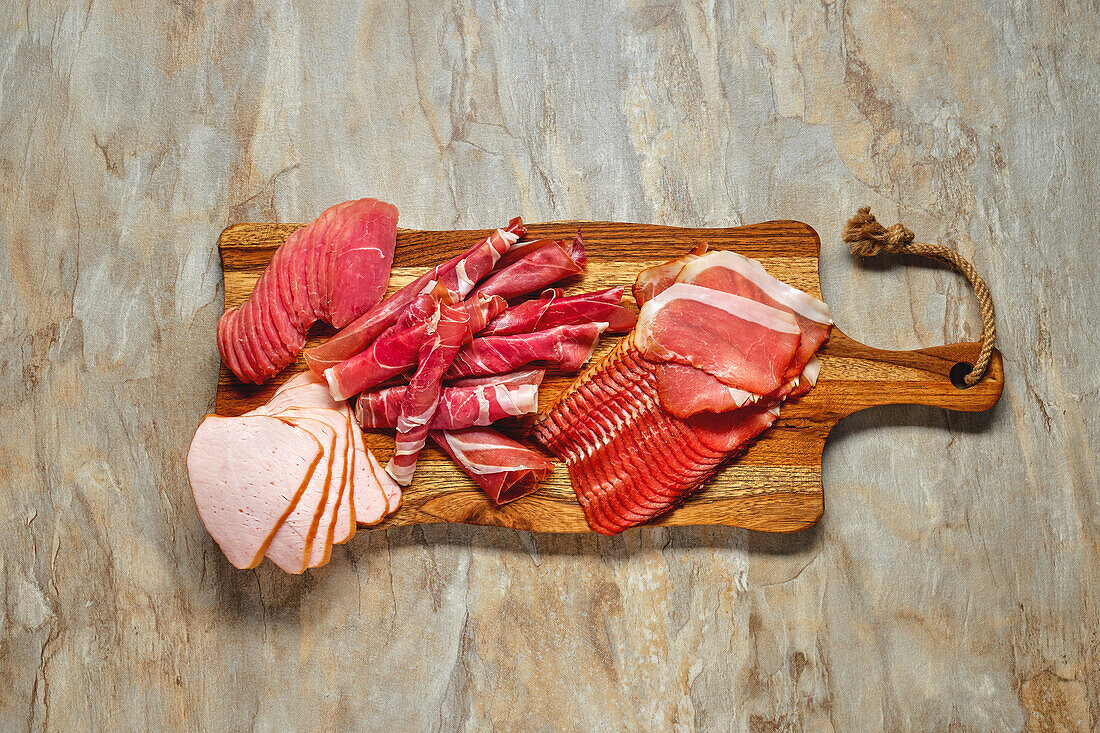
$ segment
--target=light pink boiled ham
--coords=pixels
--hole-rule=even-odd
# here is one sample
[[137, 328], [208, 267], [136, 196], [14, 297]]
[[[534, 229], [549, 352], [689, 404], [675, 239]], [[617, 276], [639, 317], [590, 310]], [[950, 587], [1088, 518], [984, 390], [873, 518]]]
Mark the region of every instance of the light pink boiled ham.
[[259, 564], [278, 529], [298, 503], [323, 457], [323, 446], [308, 433], [270, 417], [229, 418], [209, 415], [202, 421], [191, 443], [187, 458], [188, 475], [200, 518], [207, 530], [231, 563], [239, 569], [252, 568]]
[[224, 362], [241, 381], [260, 383], [293, 362], [305, 341], [307, 331], [316, 320], [324, 320], [340, 328], [373, 307], [381, 298], [388, 283], [396, 239], [397, 208], [374, 198], [340, 203], [324, 211], [319, 218], [293, 233], [276, 251], [247, 300], [240, 307], [227, 310], [219, 324], [218, 346]]

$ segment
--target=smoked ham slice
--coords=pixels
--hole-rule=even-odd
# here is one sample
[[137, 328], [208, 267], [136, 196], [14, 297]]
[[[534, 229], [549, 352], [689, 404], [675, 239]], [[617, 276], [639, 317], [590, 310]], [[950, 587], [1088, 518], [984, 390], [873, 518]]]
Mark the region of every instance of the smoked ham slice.
[[703, 370], [730, 386], [760, 395], [772, 394], [786, 383], [784, 377], [801, 340], [801, 333], [796, 320], [791, 314], [747, 298], [692, 284], [675, 283], [643, 305], [632, 339], [634, 346], [648, 359], [686, 364]]
[[675, 282], [680, 273], [687, 264], [696, 260], [706, 252], [708, 247], [705, 243], [699, 245], [691, 252], [675, 260], [648, 268], [639, 273], [632, 290], [636, 303], [640, 307]]
[[279, 527], [297, 504], [323, 456], [323, 446], [310, 434], [271, 417], [230, 418], [208, 415], [201, 423], [191, 443], [187, 458], [188, 475], [200, 517], [209, 533], [235, 567], [243, 569], [258, 565]]

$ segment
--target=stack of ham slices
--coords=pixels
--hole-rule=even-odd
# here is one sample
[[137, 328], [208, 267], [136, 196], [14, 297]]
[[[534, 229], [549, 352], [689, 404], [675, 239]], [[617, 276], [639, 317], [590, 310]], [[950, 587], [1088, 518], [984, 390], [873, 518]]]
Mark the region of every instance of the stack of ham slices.
[[778, 418], [782, 401], [805, 394], [815, 384], [820, 366], [815, 354], [828, 337], [832, 324], [826, 304], [770, 276], [759, 262], [731, 252], [706, 252], [703, 247], [684, 257], [642, 272], [633, 291], [642, 308], [635, 329], [603, 360], [571, 386], [535, 423], [533, 437], [568, 464], [572, 484], [592, 529], [610, 535], [648, 521], [673, 508], [699, 486], [731, 455], [743, 449]]
[[266, 556], [285, 572], [297, 574], [328, 563], [333, 546], [350, 540], [358, 524], [373, 525], [398, 508], [402, 492], [370, 453], [346, 403], [333, 401], [324, 382], [308, 371], [284, 383], [267, 404], [239, 417], [207, 416], [198, 428], [188, 452], [187, 467], [196, 504], [203, 523], [231, 563], [238, 568], [254, 568]]
[[293, 362], [303, 346], [310, 326], [319, 319], [341, 328], [376, 304], [383, 296], [389, 280], [396, 239], [397, 208], [376, 199], [361, 199], [332, 206], [313, 222], [292, 233], [276, 253], [244, 305], [227, 310], [218, 322], [217, 341], [222, 360], [240, 380], [259, 384]]

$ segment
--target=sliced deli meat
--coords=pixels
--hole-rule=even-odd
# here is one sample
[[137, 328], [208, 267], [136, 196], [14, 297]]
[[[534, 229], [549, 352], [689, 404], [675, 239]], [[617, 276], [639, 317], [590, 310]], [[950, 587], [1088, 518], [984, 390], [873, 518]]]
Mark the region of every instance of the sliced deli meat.
[[646, 303], [641, 310], [633, 336], [633, 344], [644, 356], [657, 361], [671, 361], [699, 368], [729, 385], [756, 394], [770, 394], [786, 384], [785, 375], [801, 340], [801, 332], [794, 317], [789, 313], [743, 297], [691, 284], [676, 283]]
[[502, 336], [489, 336], [475, 338], [460, 350], [447, 374], [447, 379], [506, 373], [517, 369], [533, 362], [566, 371], [577, 369], [591, 357], [601, 330], [600, 324], [587, 323], [582, 324], [559, 326], [531, 333]]
[[498, 335], [510, 335], [547, 329], [555, 326], [591, 323], [607, 323], [604, 331], [610, 333], [625, 333], [632, 329], [636, 321], [636, 313], [621, 305], [625, 289], [621, 286], [600, 291], [569, 296], [564, 296], [561, 289], [546, 289], [538, 299], [529, 300], [510, 307], [495, 318], [479, 334], [483, 336]]
[[680, 273], [686, 265], [696, 260], [707, 252], [708, 246], [703, 242], [691, 252], [677, 259], [648, 268], [639, 273], [631, 291], [639, 308], [675, 282]]
[[[459, 380], [443, 386], [437, 410], [429, 426], [436, 430], [452, 430], [475, 426], [487, 426], [501, 419], [535, 413], [538, 408], [538, 389], [544, 375], [543, 369], [529, 369], [502, 375], [495, 375]], [[399, 417], [402, 400], [409, 389], [409, 385], [398, 385], [379, 390], [361, 393], [356, 402], [355, 417], [362, 428], [395, 428]]]
[[439, 406], [443, 375], [450, 366], [468, 332], [469, 316], [465, 310], [440, 303], [439, 312], [433, 331], [428, 334], [420, 348], [418, 368], [402, 397], [397, 424], [397, 435], [393, 456], [385, 469], [398, 484], [406, 487], [411, 481], [417, 464], [418, 456], [426, 441], [429, 428]]
[[[251, 295], [239, 308], [231, 308], [223, 314], [225, 338], [219, 339], [219, 348], [224, 362], [241, 381], [260, 383], [293, 362], [304, 343], [307, 330], [317, 320], [325, 320], [340, 328], [370, 309], [381, 299], [388, 283], [396, 239], [397, 209], [374, 198], [341, 203], [329, 208], [317, 219], [291, 235], [277, 251], [257, 282]], [[233, 323], [236, 336], [247, 349], [248, 359], [243, 361], [230, 338]]]
[[323, 344], [305, 351], [304, 356], [311, 370], [320, 375], [330, 368], [349, 359], [362, 351], [377, 337], [397, 322], [405, 310], [423, 293], [437, 283], [452, 291], [456, 300], [463, 300], [478, 282], [490, 272], [501, 257], [527, 231], [519, 217], [510, 221], [506, 228], [496, 230], [491, 235], [450, 260], [432, 268], [354, 320]]
[[498, 295], [508, 300], [538, 291], [548, 285], [583, 272], [587, 261], [582, 239], [579, 232], [573, 241], [538, 240], [513, 247], [509, 254], [521, 252], [515, 261], [501, 266], [472, 292], [475, 294]]
[[188, 475], [200, 517], [207, 530], [232, 564], [241, 569], [254, 567], [261, 561], [279, 527], [295, 507], [310, 482], [323, 455], [323, 447], [312, 435], [271, 417], [228, 418], [210, 415], [202, 421], [191, 443], [187, 458]]
[[495, 504], [501, 505], [530, 494], [553, 471], [553, 465], [543, 455], [488, 427], [473, 427], [454, 431], [430, 431], [430, 438], [470, 476]]

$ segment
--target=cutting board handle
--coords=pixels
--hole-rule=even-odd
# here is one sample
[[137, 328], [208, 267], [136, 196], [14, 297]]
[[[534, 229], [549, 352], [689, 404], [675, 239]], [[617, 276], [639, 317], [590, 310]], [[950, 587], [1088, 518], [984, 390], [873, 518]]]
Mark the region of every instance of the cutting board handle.
[[[894, 404], [916, 404], [960, 411], [977, 412], [989, 409], [1000, 399], [1004, 384], [1003, 364], [1000, 352], [995, 350], [989, 368], [979, 382], [967, 388], [963, 380], [983, 347], [981, 343], [961, 343], [911, 351], [892, 351], [873, 348], [853, 340], [835, 328], [833, 334], [822, 350], [823, 363], [821, 399], [835, 416], [839, 418], [870, 407]], [[813, 397], [819, 390], [809, 393]]]

